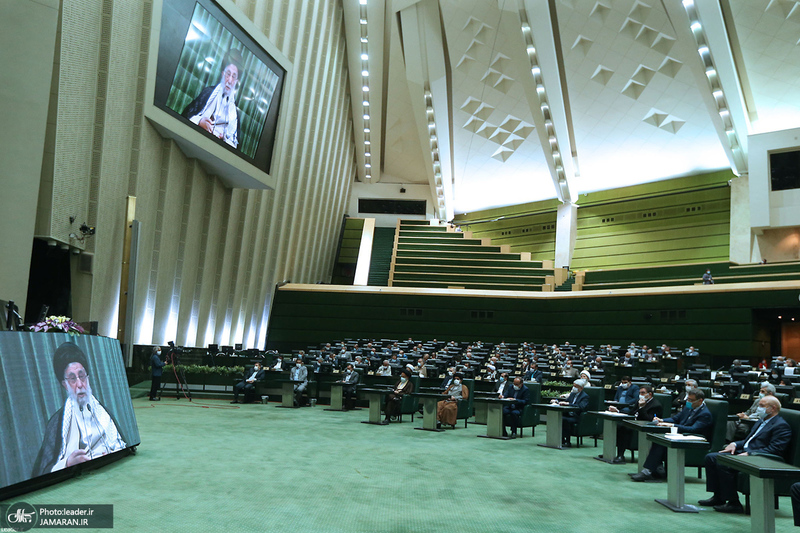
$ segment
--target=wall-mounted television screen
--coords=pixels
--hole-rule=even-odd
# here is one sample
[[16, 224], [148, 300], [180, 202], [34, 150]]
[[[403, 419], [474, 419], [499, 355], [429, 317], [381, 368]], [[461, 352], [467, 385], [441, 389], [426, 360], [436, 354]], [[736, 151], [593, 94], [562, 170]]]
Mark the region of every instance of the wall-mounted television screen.
[[249, 35], [213, 0], [172, 0], [163, 4], [154, 99], [154, 105], [174, 117], [195, 128], [199, 132], [267, 173], [270, 169], [281, 95], [287, 71]]

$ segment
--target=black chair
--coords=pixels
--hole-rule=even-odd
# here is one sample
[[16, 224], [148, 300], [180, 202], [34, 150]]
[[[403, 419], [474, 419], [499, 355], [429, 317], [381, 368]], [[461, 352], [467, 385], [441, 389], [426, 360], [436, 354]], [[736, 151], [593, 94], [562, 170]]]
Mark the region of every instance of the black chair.
[[710, 440], [710, 446], [709, 450], [687, 450], [685, 458], [685, 467], [698, 467], [698, 478], [702, 478], [702, 468], [704, 467], [705, 457], [709, 451], [717, 451], [723, 449], [725, 445], [725, 439], [727, 424], [728, 406], [728, 402], [723, 400], [715, 400], [706, 398], [705, 403], [711, 412], [713, 419], [712, 437]]
[[[602, 432], [602, 426], [601, 419], [596, 416], [585, 416], [585, 412], [580, 414], [578, 422], [575, 429], [574, 436], [578, 437], [577, 442], [578, 448], [583, 442], [583, 437], [592, 437], [594, 440], [594, 446], [597, 447], [597, 441]], [[589, 403], [586, 411], [599, 411], [603, 410], [604, 389], [601, 387], [587, 387], [583, 389], [589, 396]]]

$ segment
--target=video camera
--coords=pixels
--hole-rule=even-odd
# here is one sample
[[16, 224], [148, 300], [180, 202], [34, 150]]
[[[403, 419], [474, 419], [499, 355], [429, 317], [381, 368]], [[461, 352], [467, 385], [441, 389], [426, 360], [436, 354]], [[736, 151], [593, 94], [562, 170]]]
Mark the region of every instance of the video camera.
[[168, 341], [169, 348], [167, 354], [167, 362], [173, 364], [179, 364], [178, 358], [183, 352], [184, 347], [176, 346], [173, 341]]

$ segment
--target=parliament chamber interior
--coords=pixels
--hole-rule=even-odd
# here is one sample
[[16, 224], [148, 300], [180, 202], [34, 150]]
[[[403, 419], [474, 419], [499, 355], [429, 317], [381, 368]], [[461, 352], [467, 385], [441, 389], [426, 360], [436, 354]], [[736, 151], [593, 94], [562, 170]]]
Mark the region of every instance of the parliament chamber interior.
[[0, 6], [6, 98], [0, 207], [6, 221], [0, 241], [0, 448], [0, 528], [64, 527], [132, 531], [575, 531], [616, 529], [787, 532], [800, 525], [800, 145], [800, 3], [792, 0], [237, 0], [17, 0]]

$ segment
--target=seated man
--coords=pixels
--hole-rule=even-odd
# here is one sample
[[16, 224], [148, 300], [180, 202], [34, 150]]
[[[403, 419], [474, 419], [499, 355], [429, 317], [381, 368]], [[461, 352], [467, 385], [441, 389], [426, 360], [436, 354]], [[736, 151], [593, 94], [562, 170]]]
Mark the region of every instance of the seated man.
[[300, 381], [300, 383], [294, 383], [294, 399], [293, 404], [300, 407], [303, 393], [306, 389], [308, 384], [308, 372], [307, 368], [303, 363], [302, 358], [298, 357], [295, 362], [295, 366], [290, 370], [290, 379], [294, 381]]
[[389, 363], [389, 360], [383, 360], [382, 365], [378, 367], [376, 371], [376, 375], [383, 376], [392, 376], [392, 369]]
[[572, 366], [572, 362], [569, 360], [567, 360], [562, 371], [562, 377], [574, 379], [578, 377], [578, 370]]
[[401, 372], [399, 380], [395, 385], [391, 393], [386, 396], [384, 409], [385, 413], [385, 417], [384, 424], [388, 424], [391, 419], [400, 415], [400, 408], [402, 399], [405, 395], [413, 393], [414, 387], [411, 380], [412, 372], [405, 367]]
[[712, 492], [713, 497], [697, 502], [703, 506], [713, 506], [715, 511], [730, 513], [742, 513], [744, 510], [737, 497], [737, 471], [716, 462], [720, 453], [746, 456], [750, 454], [770, 454], [782, 457], [792, 437], [792, 432], [788, 423], [779, 415], [781, 407], [780, 401], [775, 396], [765, 396], [759, 400], [757, 415], [760, 420], [752, 429], [745, 439], [732, 442], [719, 452], [710, 453], [705, 457], [706, 479], [707, 491]]
[[[628, 407], [628, 414], [635, 415], [636, 420], [645, 421], [652, 421], [662, 411], [662, 407], [660, 403], [654, 399], [652, 386], [648, 385], [644, 385], [638, 389], [639, 395], [636, 403]], [[625, 459], [624, 455], [626, 450], [631, 449], [631, 445], [634, 432], [621, 424], [617, 424], [617, 454], [613, 461], [614, 464], [625, 464]], [[608, 411], [615, 412], [621, 412], [616, 406], [610, 406]]]
[[254, 393], [256, 380], [257, 381], [263, 380], [265, 372], [261, 367], [261, 362], [255, 362], [253, 367], [249, 371], [245, 371], [243, 380], [238, 383], [234, 386], [234, 400], [230, 403], [239, 403], [238, 397], [241, 392], [244, 392], [245, 396], [245, 403], [249, 400], [251, 395]]
[[630, 413], [630, 408], [639, 400], [640, 392], [638, 388], [632, 386], [630, 376], [622, 376], [620, 385], [618, 387], [615, 396], [614, 401], [626, 404], [626, 406], [620, 408], [620, 412], [626, 413]]
[[678, 411], [682, 410], [686, 404], [688, 392], [693, 389], [697, 388], [698, 385], [696, 380], [692, 379], [686, 379], [684, 390], [679, 393], [673, 400], [672, 409]]
[[567, 406], [574, 406], [575, 410], [564, 413], [562, 420], [562, 446], [567, 448], [571, 447], [570, 439], [574, 428], [577, 424], [583, 412], [588, 408], [589, 400], [589, 395], [582, 390], [589, 384], [584, 380], [574, 380], [572, 389], [566, 399], [560, 401], [555, 399], [551, 400], [551, 403]]
[[507, 388], [505, 392], [500, 397], [514, 400], [514, 402], [503, 406], [503, 436], [508, 436], [505, 426], [510, 426], [511, 430], [510, 438], [517, 438], [517, 428], [520, 426], [521, 414], [524, 408], [530, 401], [530, 391], [523, 383], [521, 379], [518, 377], [513, 380], [513, 386]]
[[745, 411], [737, 414], [738, 420], [728, 422], [726, 430], [726, 442], [730, 442], [742, 439], [748, 434], [749, 425], [744, 423], [744, 420], [757, 420], [756, 414], [760, 404], [760, 400], [766, 396], [774, 396], [776, 391], [775, 385], [764, 381], [761, 385], [759, 394], [755, 399], [751, 407]]
[[350, 410], [355, 408], [357, 385], [359, 381], [359, 374], [354, 369], [353, 363], [348, 363], [343, 378], [340, 382], [344, 383], [343, 390], [344, 410]]
[[454, 427], [457, 420], [458, 403], [469, 396], [469, 391], [466, 385], [462, 385], [462, 375], [458, 372], [454, 377], [452, 384], [443, 393], [447, 399], [437, 402], [437, 429], [441, 428], [442, 424], [446, 424]]
[[[679, 413], [673, 417], [665, 419], [654, 418], [659, 426], [671, 427], [676, 426], [680, 434], [695, 434], [700, 435], [710, 440], [713, 429], [713, 416], [704, 401], [704, 392], [696, 388], [689, 391], [687, 397], [687, 406]], [[637, 482], [654, 479], [658, 468], [663, 469], [663, 464], [667, 454], [667, 448], [655, 443], [651, 448], [641, 472], [633, 475], [631, 479]]]
[[501, 398], [506, 394], [511, 387], [511, 385], [508, 379], [509, 377], [508, 372], [504, 372], [500, 374], [500, 375], [495, 384], [493, 392]]
[[280, 371], [283, 370], [283, 360], [282, 356], [278, 355], [276, 359], [274, 366], [273, 365], [272, 370]]
[[441, 385], [440, 384], [440, 389], [445, 390], [451, 385], [454, 378], [455, 371], [455, 367], [449, 367], [444, 379]]
[[524, 378], [525, 381], [535, 381], [541, 384], [543, 380], [543, 376], [542, 371], [538, 369], [538, 365], [536, 361], [533, 361], [528, 371], [525, 373]]

